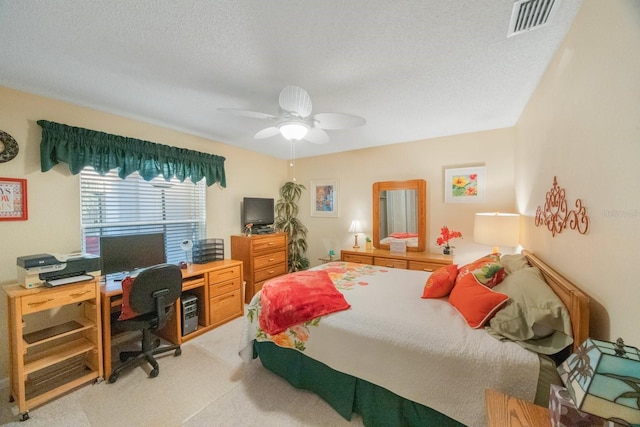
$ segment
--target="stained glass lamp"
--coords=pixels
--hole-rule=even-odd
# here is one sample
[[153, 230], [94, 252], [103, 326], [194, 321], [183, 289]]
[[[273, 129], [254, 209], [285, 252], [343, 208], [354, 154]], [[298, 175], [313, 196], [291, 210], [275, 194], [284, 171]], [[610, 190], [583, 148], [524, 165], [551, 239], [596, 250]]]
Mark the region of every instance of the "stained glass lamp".
[[640, 424], [640, 352], [637, 348], [625, 345], [621, 337], [614, 343], [588, 338], [558, 369], [575, 404], [576, 408], [583, 412], [626, 425], [635, 425]]

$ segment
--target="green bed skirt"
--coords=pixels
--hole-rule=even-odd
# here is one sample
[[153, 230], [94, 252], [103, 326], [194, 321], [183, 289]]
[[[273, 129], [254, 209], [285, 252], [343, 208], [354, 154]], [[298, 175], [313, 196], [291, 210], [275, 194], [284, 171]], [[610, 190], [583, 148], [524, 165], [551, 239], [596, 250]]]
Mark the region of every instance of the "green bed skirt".
[[414, 426], [464, 426], [464, 425], [428, 407], [403, 398], [381, 387], [361, 379], [336, 371], [322, 363], [308, 357], [298, 351], [279, 347], [271, 342], [254, 342], [253, 358], [259, 357], [264, 367], [285, 379], [295, 387], [312, 391], [324, 400], [344, 418], [350, 420], [353, 412], [360, 414], [365, 425], [369, 427]]

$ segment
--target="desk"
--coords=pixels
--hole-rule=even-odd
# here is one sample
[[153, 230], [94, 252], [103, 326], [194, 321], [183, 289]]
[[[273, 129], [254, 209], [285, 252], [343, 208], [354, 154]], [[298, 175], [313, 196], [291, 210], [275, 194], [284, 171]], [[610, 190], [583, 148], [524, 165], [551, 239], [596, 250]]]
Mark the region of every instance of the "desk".
[[[180, 302], [176, 305], [165, 326], [161, 331], [157, 331], [157, 335], [175, 344], [181, 344], [202, 334], [220, 325], [243, 315], [244, 309], [242, 297], [243, 262], [235, 260], [222, 260], [201, 264], [190, 264], [186, 269], [182, 269], [183, 285], [183, 290], [195, 295], [198, 299], [198, 328], [187, 335], [183, 335], [181, 322], [182, 316]], [[107, 282], [103, 281], [100, 289], [102, 309], [104, 378], [109, 378], [112, 369], [111, 346], [113, 333], [112, 328], [112, 320], [120, 309], [122, 302], [122, 293], [121, 282]]]

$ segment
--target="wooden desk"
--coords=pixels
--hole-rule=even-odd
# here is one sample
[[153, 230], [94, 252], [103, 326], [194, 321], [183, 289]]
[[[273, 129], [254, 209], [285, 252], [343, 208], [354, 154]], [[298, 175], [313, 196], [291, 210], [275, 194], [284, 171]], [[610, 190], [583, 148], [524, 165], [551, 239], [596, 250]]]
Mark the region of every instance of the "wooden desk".
[[[183, 282], [183, 290], [197, 296], [198, 326], [197, 330], [186, 335], [182, 335], [182, 308], [179, 300], [165, 327], [161, 331], [157, 331], [157, 335], [175, 344], [181, 344], [202, 334], [220, 325], [243, 315], [244, 309], [242, 298], [242, 287], [243, 265], [242, 261], [234, 260], [221, 260], [203, 264], [190, 264], [187, 268], [182, 270]], [[112, 320], [119, 311], [122, 303], [122, 293], [121, 282], [110, 282], [106, 284], [103, 279], [100, 291], [101, 295], [102, 308], [104, 377], [109, 378], [112, 369], [111, 346], [113, 333], [111, 325]]]
[[504, 394], [494, 390], [487, 389], [485, 392], [485, 398], [487, 411], [488, 427], [508, 427], [512, 426], [527, 427], [551, 427], [551, 420], [548, 408], [542, 407], [521, 399]]

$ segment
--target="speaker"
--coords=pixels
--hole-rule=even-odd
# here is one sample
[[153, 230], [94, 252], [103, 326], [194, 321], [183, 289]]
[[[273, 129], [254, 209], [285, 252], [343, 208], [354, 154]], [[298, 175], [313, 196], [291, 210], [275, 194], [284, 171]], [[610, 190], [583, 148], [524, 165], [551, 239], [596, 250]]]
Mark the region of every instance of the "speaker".
[[182, 310], [182, 335], [184, 336], [193, 332], [197, 330], [198, 324], [198, 310], [197, 297], [192, 294], [184, 293], [181, 298]]

